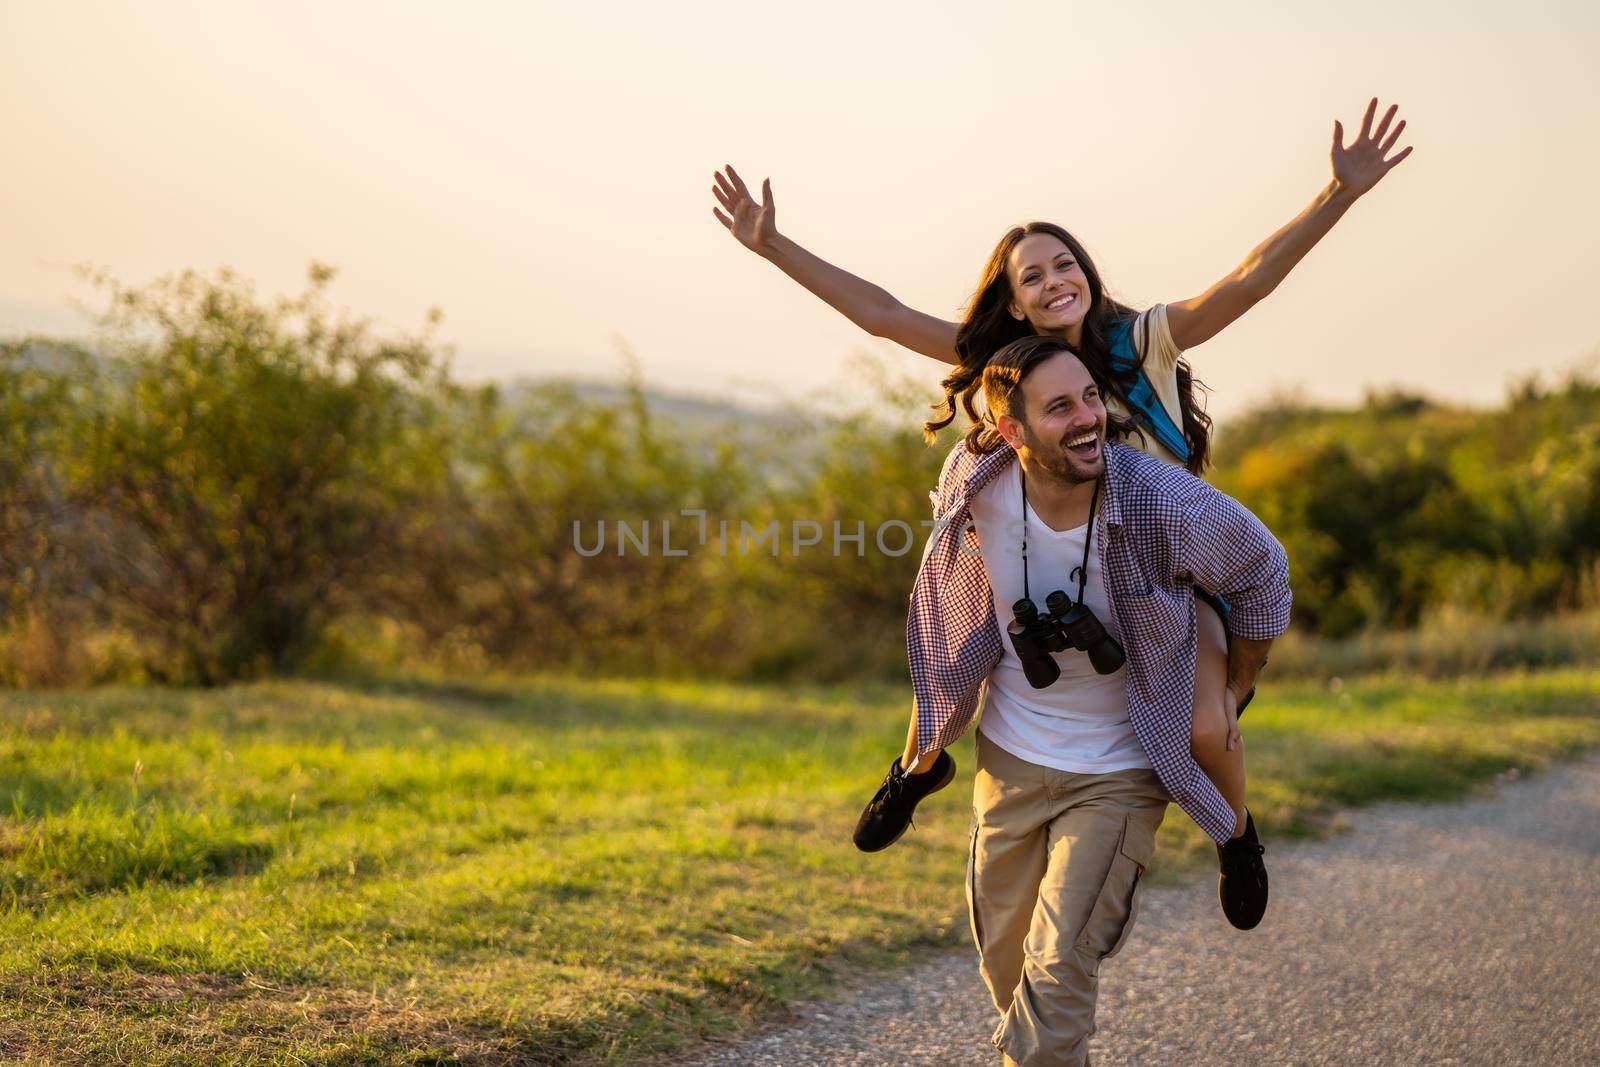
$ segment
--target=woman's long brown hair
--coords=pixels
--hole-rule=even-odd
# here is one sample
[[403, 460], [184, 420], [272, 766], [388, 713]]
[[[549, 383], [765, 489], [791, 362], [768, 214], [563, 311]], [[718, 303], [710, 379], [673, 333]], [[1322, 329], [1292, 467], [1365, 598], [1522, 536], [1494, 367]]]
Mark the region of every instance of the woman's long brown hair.
[[[973, 402], [981, 391], [983, 372], [991, 357], [1008, 343], [1036, 333], [1030, 322], [1016, 320], [1007, 309], [1014, 296], [1006, 268], [1010, 254], [1023, 238], [1039, 233], [1053, 235], [1065, 244], [1084, 271], [1090, 292], [1090, 306], [1084, 320], [1082, 339], [1074, 349], [1096, 379], [1110, 384], [1123, 403], [1132, 375], [1112, 373], [1110, 361], [1110, 329], [1116, 322], [1135, 317], [1138, 312], [1107, 295], [1098, 270], [1080, 242], [1066, 229], [1049, 222], [1033, 222], [1010, 229], [996, 246], [986, 264], [977, 291], [967, 308], [955, 343], [960, 363], [941, 383], [945, 393], [944, 401], [933, 406], [937, 416], [924, 423], [924, 435], [931, 443], [938, 431], [955, 420], [959, 409], [975, 424], [984, 422]], [[1190, 449], [1186, 468], [1198, 475], [1208, 463], [1212, 422], [1196, 396], [1203, 386], [1195, 379], [1187, 360], [1178, 360], [1177, 378], [1184, 437]]]

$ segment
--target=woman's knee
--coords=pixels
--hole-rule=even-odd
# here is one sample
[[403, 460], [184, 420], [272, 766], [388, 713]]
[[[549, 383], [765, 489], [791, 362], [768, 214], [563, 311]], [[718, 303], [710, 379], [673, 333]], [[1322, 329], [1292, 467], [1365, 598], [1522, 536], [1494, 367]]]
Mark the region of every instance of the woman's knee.
[[1221, 699], [1209, 696], [1203, 697], [1197, 693], [1194, 705], [1191, 732], [1191, 745], [1195, 751], [1210, 751], [1223, 749], [1226, 745], [1227, 731], [1226, 714]]

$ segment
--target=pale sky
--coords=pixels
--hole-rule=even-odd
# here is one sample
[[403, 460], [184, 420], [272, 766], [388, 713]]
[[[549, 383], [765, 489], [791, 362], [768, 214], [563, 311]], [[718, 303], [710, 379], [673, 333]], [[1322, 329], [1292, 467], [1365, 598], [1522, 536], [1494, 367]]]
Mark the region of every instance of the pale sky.
[[439, 305], [463, 377], [620, 374], [619, 337], [637, 354], [649, 385], [712, 394], [791, 396], [842, 380], [853, 353], [881, 350], [934, 386], [943, 366], [866, 336], [736, 243], [711, 216], [710, 172], [730, 160], [749, 178], [773, 177], [783, 231], [918, 308], [955, 319], [994, 243], [1010, 224], [1038, 217], [1066, 225], [1086, 243], [1114, 291], [1138, 306], [1198, 293], [1307, 203], [1326, 181], [1333, 118], [1353, 130], [1370, 95], [1400, 103], [1415, 153], [1351, 212], [1272, 298], [1191, 356], [1222, 417], [1285, 387], [1341, 402], [1374, 385], [1407, 384], [1449, 399], [1494, 402], [1512, 377], [1573, 366], [1600, 343], [1593, 296], [1600, 253], [1600, 5], [1579, 2], [1049, 3], [582, 4], [7, 1], [0, 9], [0, 141], [6, 154], [0, 212], [0, 334], [76, 329], [69, 298], [91, 298], [70, 268], [93, 263], [135, 283], [188, 267], [234, 266], [270, 293], [298, 287], [312, 258], [338, 265], [337, 300], [405, 328]]

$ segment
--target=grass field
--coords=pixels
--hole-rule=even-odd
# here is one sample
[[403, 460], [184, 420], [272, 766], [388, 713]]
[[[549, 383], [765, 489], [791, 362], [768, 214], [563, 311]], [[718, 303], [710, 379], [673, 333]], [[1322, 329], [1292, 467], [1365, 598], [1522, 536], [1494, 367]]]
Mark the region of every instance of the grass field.
[[[0, 707], [0, 1058], [21, 1062], [619, 1063], [741, 1025], [781, 1002], [821, 990], [838, 971], [892, 963], [926, 944], [966, 938], [961, 890], [972, 759], [969, 739], [956, 749], [961, 778], [925, 806], [918, 829], [886, 853], [863, 858], [848, 843], [851, 824], [901, 740], [908, 700], [901, 688], [797, 689], [550, 679], [481, 684], [275, 682], [208, 692], [133, 690], [4, 694]], [[1509, 767], [1532, 768], [1600, 740], [1600, 671], [1572, 670], [1441, 683], [1373, 678], [1347, 684], [1269, 685], [1244, 720], [1256, 817], [1269, 840], [1319, 831], [1338, 807], [1386, 798], [1449, 798]], [[1204, 839], [1175, 808], [1162, 831], [1165, 872], [1210, 862]]]

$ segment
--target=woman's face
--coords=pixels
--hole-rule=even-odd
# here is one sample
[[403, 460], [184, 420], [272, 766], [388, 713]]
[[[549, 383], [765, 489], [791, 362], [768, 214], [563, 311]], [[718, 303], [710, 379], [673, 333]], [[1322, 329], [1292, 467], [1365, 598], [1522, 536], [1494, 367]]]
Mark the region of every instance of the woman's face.
[[1039, 233], [1026, 236], [1011, 250], [1006, 267], [1013, 295], [1009, 308], [1014, 317], [1027, 320], [1037, 333], [1063, 336], [1075, 344], [1081, 339], [1082, 323], [1089, 309], [1091, 295], [1088, 280], [1076, 257], [1064, 242], [1052, 234]]

